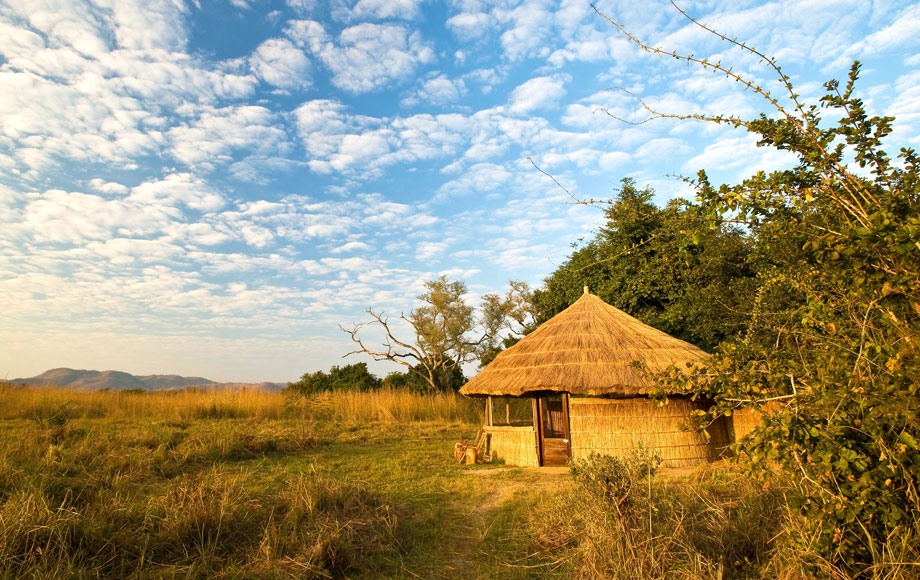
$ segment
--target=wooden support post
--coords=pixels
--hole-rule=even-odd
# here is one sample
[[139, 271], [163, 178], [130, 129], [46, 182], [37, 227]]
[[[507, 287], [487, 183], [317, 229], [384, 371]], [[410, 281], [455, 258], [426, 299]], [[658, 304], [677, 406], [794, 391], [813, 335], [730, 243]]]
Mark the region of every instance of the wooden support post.
[[538, 397], [532, 398], [533, 404], [533, 411], [535, 440], [535, 448], [538, 466], [543, 466], [542, 449], [542, 432], [541, 423], [542, 423], [540, 414], [542, 412], [540, 403]]
[[493, 424], [493, 416], [492, 412], [493, 410], [492, 397], [488, 396], [486, 400], [486, 424], [491, 427]]
[[570, 425], [569, 402], [569, 393], [562, 393], [562, 409], [564, 433], [568, 451], [568, 457], [572, 459], [572, 453], [571, 430]]

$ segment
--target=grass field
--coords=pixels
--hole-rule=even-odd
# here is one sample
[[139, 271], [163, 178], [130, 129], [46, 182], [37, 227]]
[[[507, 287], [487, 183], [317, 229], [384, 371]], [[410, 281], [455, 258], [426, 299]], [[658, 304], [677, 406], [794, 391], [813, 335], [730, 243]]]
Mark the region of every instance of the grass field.
[[480, 406], [450, 395], [421, 396], [402, 392], [327, 395], [304, 401], [267, 393], [80, 393], [51, 389], [3, 388], [0, 399], [0, 577], [71, 578], [120, 577], [151, 578], [302, 578], [306, 577], [395, 578], [530, 577], [534, 570], [505, 564], [527, 554], [517, 553], [520, 516], [548, 492], [555, 493], [567, 483], [565, 476], [488, 467], [464, 468], [452, 461], [453, 443], [475, 437]]
[[497, 465], [459, 466], [452, 460], [453, 443], [474, 438], [481, 418], [480, 404], [451, 395], [425, 396], [397, 391], [324, 395], [302, 400], [258, 392], [96, 393], [0, 387], [0, 578], [336, 578], [515, 579], [538, 578], [808, 578], [800, 552], [786, 552], [777, 541], [788, 529], [781, 488], [767, 491], [725, 466], [659, 472], [653, 477], [626, 464], [600, 462], [570, 475], [567, 469], [536, 470]]

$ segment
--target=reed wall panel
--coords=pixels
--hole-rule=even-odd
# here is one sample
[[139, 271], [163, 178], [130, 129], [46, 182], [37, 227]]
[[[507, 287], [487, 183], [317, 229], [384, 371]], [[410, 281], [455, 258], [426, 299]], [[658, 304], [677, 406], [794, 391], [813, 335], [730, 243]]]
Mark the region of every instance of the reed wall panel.
[[493, 459], [500, 458], [507, 464], [528, 467], [539, 467], [539, 461], [536, 448], [536, 433], [533, 426], [522, 427], [518, 426], [483, 426], [485, 433], [489, 436], [490, 448]]
[[570, 399], [570, 428], [573, 459], [585, 459], [592, 453], [617, 456], [623, 456], [636, 449], [650, 449], [658, 452], [667, 466], [672, 467], [692, 465], [712, 461], [721, 457], [730, 441], [730, 433], [725, 421], [718, 423], [710, 429], [711, 440], [707, 442], [705, 438], [693, 430], [689, 430], [691, 411], [705, 407], [704, 403], [682, 398], [669, 398], [666, 405], [660, 405], [655, 401], [644, 398], [609, 399], [603, 398], [574, 398]]
[[732, 421], [735, 441], [740, 441], [757, 427], [761, 422], [763, 413], [760, 409], [753, 407], [744, 407], [746, 408], [736, 409], [731, 417]]

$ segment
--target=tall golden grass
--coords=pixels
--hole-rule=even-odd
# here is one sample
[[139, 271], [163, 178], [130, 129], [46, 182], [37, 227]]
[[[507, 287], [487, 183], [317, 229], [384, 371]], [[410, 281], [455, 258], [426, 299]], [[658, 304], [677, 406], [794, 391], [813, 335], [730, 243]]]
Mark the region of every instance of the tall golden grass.
[[369, 392], [330, 392], [301, 397], [249, 389], [197, 390], [140, 392], [97, 391], [87, 392], [49, 387], [7, 386], [0, 386], [0, 419], [34, 418], [58, 411], [68, 418], [105, 418], [119, 420], [187, 421], [196, 419], [243, 418], [270, 420], [285, 418], [316, 418], [363, 422], [372, 421], [395, 422], [433, 421], [481, 423], [483, 411], [481, 402], [470, 400], [452, 393], [423, 394], [397, 389], [386, 389]]
[[[304, 458], [321, 458], [327, 446], [335, 456], [337, 436], [361, 429], [362, 446], [418, 431], [469, 430], [468, 423], [480, 421], [480, 405], [453, 394], [419, 394], [397, 390], [357, 393], [326, 393], [304, 397], [250, 390], [151, 392], [83, 392], [57, 388], [0, 386], [0, 578], [322, 578], [343, 577], [357, 571], [368, 577], [404, 552], [398, 524], [406, 507], [380, 488], [332, 474], [302, 473]], [[444, 443], [444, 462], [449, 461], [449, 446]], [[394, 428], [393, 423], [419, 423]]]

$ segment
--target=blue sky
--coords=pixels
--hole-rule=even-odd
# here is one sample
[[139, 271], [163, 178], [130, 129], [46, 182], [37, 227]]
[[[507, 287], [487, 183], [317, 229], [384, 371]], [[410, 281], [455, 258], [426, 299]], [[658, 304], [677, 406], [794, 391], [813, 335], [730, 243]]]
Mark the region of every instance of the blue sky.
[[[605, 198], [624, 176], [656, 188], [658, 203], [690, 192], [675, 175], [706, 169], [715, 182], [734, 182], [756, 170], [780, 168], [791, 161], [737, 130], [692, 122], [659, 120], [633, 127], [596, 112], [600, 106], [632, 121], [645, 118], [636, 101], [612, 87], [626, 87], [660, 110], [752, 116], [765, 109], [755, 96], [722, 77], [642, 53], [581, 1], [375, 0], [344, 1], [4, 0], [0, 5], [0, 313], [0, 378], [26, 377], [56, 366], [196, 375], [227, 381], [285, 381], [338, 363], [351, 347], [337, 325], [362, 321], [367, 305], [394, 315], [411, 308], [425, 281], [443, 273], [468, 283], [471, 302], [517, 278], [538, 285], [601, 220], [600, 209], [576, 204], [526, 160], [529, 156], [579, 197]], [[920, 5], [893, 0], [755, 2], [706, 0], [680, 4], [693, 16], [778, 58], [806, 100], [816, 101], [824, 80], [845, 77], [853, 58], [865, 62], [860, 89], [870, 112], [898, 116], [892, 145], [920, 146]], [[599, 1], [600, 9], [652, 44], [717, 58], [775, 92], [772, 74], [755, 60], [695, 27], [664, 2]], [[375, 365], [379, 374], [399, 368]]]

